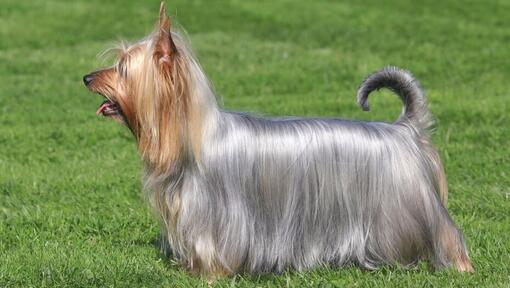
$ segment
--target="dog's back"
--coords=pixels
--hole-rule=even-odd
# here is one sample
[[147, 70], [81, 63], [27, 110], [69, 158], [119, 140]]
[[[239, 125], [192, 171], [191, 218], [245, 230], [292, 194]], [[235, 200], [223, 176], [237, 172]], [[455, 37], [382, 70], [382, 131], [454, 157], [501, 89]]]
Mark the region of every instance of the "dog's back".
[[236, 263], [232, 270], [264, 271], [275, 269], [279, 271], [288, 266], [303, 270], [321, 263], [340, 265], [353, 262], [371, 269], [382, 263], [412, 263], [421, 258], [434, 258], [434, 244], [437, 237], [431, 229], [448, 216], [438, 200], [435, 179], [436, 168], [430, 162], [431, 157], [416, 131], [404, 125], [331, 119], [309, 119], [299, 118], [269, 119], [234, 113], [223, 113], [218, 133], [203, 149], [201, 178], [205, 182], [199, 187], [205, 191], [183, 191], [182, 193], [201, 193], [189, 199], [202, 199], [201, 207], [208, 205], [216, 208], [206, 213], [215, 220], [210, 223], [221, 223], [212, 228], [222, 249], [216, 252], [228, 263]]

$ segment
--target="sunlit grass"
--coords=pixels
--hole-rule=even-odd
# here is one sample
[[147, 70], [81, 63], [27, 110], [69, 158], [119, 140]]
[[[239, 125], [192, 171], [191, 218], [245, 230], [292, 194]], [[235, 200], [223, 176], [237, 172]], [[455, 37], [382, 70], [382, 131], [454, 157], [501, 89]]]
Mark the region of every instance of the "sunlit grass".
[[[470, 1], [469, 5], [456, 1], [393, 1], [393, 5], [371, 0], [343, 2], [335, 1], [174, 1], [167, 2], [169, 12], [188, 31], [194, 48], [226, 108], [270, 115], [306, 115], [392, 121], [400, 113], [401, 105], [393, 95], [385, 92], [372, 95], [371, 113], [363, 113], [355, 104], [355, 91], [361, 80], [369, 73], [389, 63], [412, 70], [427, 91], [430, 107], [437, 123], [433, 139], [445, 163], [450, 187], [449, 212], [465, 234], [476, 275], [462, 275], [449, 270], [433, 272], [425, 264], [411, 270], [387, 267], [373, 273], [353, 267], [339, 269], [325, 268], [304, 273], [290, 272], [259, 277], [239, 276], [215, 282], [217, 286], [264, 287], [272, 286], [425, 287], [508, 287], [510, 280], [510, 134], [509, 128], [510, 28], [509, 1]], [[93, 113], [102, 99], [86, 91], [81, 82], [81, 76], [105, 64], [96, 56], [120, 39], [135, 40], [152, 30], [160, 3], [139, 1], [31, 1], [1, 0], [0, 7], [0, 287], [83, 286], [183, 287], [208, 285], [159, 253], [157, 246], [159, 228], [140, 192], [140, 164], [129, 131], [114, 123], [97, 117]]]

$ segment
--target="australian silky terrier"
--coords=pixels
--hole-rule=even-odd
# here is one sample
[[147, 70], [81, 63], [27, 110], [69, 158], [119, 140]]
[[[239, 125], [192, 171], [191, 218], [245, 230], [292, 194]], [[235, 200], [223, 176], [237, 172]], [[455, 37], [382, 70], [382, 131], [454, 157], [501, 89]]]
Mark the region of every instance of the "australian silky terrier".
[[416, 80], [407, 71], [392, 67], [384, 68], [365, 79], [358, 91], [357, 101], [364, 110], [368, 110], [367, 96], [374, 90], [388, 88], [401, 98], [404, 107], [400, 117], [393, 123], [317, 118], [266, 118], [223, 110], [218, 105], [210, 83], [181, 33], [172, 30], [162, 2], [156, 30], [141, 41], [118, 49], [118, 61], [112, 66], [84, 76], [85, 85], [92, 91], [106, 98], [96, 112], [121, 123], [131, 130], [145, 167], [144, 184], [152, 206], [160, 219], [165, 243], [170, 247], [175, 257], [192, 270], [211, 277], [241, 273], [258, 273], [279, 272], [287, 268], [305, 270], [321, 265], [336, 266], [354, 264], [371, 270], [383, 264], [411, 265], [420, 260], [427, 260], [436, 268], [451, 266], [462, 272], [473, 272], [462, 235], [446, 210], [447, 183], [440, 159], [429, 138], [431, 120], [425, 97]]

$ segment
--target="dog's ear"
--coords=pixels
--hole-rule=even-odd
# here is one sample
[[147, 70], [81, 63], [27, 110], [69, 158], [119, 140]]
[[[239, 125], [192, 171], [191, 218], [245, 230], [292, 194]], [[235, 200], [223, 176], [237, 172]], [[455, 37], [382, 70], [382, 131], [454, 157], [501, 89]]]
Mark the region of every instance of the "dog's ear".
[[170, 19], [166, 16], [165, 9], [165, 3], [161, 1], [159, 16], [159, 22], [157, 26], [156, 40], [155, 49], [153, 53], [154, 57], [156, 61], [161, 64], [169, 63], [174, 53], [175, 54], [177, 50], [171, 36], [171, 29], [170, 31], [171, 24]]

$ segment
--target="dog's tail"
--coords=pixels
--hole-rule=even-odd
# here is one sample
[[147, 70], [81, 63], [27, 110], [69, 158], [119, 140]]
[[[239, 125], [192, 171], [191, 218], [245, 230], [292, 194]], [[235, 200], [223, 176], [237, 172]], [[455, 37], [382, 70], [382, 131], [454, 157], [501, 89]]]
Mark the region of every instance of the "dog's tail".
[[408, 71], [395, 67], [388, 66], [368, 76], [362, 83], [357, 93], [357, 101], [364, 111], [369, 111], [368, 96], [372, 91], [384, 88], [388, 88], [397, 94], [400, 98], [404, 105], [403, 110], [399, 118], [395, 123], [411, 124], [421, 134], [427, 134], [432, 124], [430, 113], [427, 108], [425, 96], [418, 82]]
[[438, 155], [429, 143], [428, 137], [432, 123], [432, 119], [427, 107], [425, 96], [418, 82], [408, 71], [395, 67], [386, 67], [367, 77], [361, 85], [357, 93], [357, 99], [358, 103], [364, 111], [369, 111], [368, 100], [368, 96], [372, 91], [384, 88], [388, 88], [397, 94], [400, 98], [404, 105], [402, 113], [395, 123], [411, 126], [422, 137], [422, 141], [429, 150], [428, 154], [431, 158], [431, 162], [434, 167], [437, 190], [442, 203], [446, 206], [448, 192], [444, 170]]

